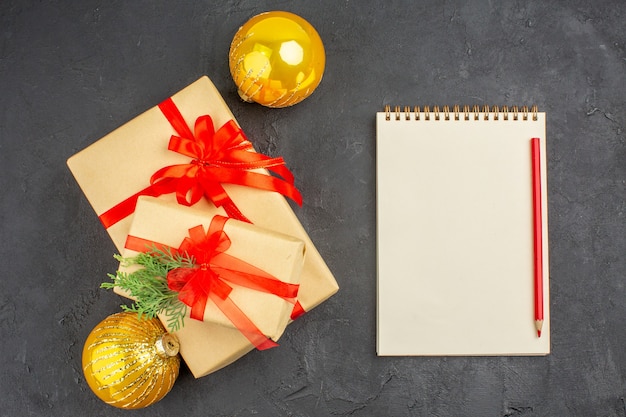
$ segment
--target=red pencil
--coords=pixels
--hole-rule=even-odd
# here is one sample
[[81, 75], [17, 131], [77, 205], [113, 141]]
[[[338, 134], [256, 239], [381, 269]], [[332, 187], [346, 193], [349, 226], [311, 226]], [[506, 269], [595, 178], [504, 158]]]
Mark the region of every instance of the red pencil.
[[537, 337], [541, 337], [541, 332], [543, 325], [543, 272], [542, 249], [542, 213], [541, 190], [541, 173], [540, 150], [540, 138], [531, 138], [532, 177], [533, 210], [534, 248], [534, 293], [535, 315], [535, 324], [537, 332]]

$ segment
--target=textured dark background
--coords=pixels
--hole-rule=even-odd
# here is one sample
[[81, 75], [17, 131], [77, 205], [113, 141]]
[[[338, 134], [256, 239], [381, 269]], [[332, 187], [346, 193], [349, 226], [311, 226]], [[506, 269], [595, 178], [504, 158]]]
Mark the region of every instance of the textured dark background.
[[[622, 1], [275, 1], [34, 1], [2, 0], [0, 7], [0, 331], [0, 416], [331, 416], [626, 416], [626, 259], [626, 133], [626, 4]], [[115, 267], [114, 248], [65, 165], [66, 158], [198, 78], [208, 74], [259, 151], [286, 157], [306, 202], [295, 211], [342, 286], [337, 295], [290, 326], [277, 349], [252, 353], [218, 372], [196, 381], [185, 367], [169, 396], [150, 408], [134, 412], [121, 411], [101, 403], [88, 389], [80, 365], [83, 343], [90, 330], [107, 315], [119, 311], [120, 297], [97, 287]], [[548, 357], [448, 358], [378, 358], [375, 354], [375, 113], [386, 104], [456, 104], [536, 104], [548, 113], [549, 205], [551, 272], [552, 352]], [[310, 98], [292, 108], [277, 110], [240, 102], [229, 74], [227, 56], [231, 39], [240, 25], [259, 12], [280, 9], [294, 12], [308, 19], [323, 36], [328, 60], [322, 85]]]

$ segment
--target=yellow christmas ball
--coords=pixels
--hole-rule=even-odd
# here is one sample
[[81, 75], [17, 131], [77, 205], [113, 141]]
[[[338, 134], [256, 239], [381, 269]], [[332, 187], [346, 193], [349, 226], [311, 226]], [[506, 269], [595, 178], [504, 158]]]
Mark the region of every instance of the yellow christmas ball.
[[238, 88], [239, 95], [246, 101], [255, 102], [268, 107], [277, 108], [290, 106], [300, 102], [312, 94], [322, 80], [325, 64], [325, 52], [321, 38], [312, 25], [300, 16], [285, 11], [273, 11], [260, 14], [247, 21], [236, 33], [230, 47], [229, 60], [230, 71], [233, 79]]
[[134, 409], [146, 407], [162, 399], [171, 389], [179, 373], [180, 361], [178, 354], [178, 341], [174, 336], [167, 333], [158, 319], [139, 319], [137, 313], [121, 312], [110, 316], [97, 325], [88, 336], [84, 346], [82, 360], [84, 375], [91, 390], [106, 403], [119, 408]]

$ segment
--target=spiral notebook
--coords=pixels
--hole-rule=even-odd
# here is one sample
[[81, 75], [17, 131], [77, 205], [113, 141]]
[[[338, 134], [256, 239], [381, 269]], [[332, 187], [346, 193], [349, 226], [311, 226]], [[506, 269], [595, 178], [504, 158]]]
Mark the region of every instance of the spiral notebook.
[[[532, 107], [440, 107], [397, 107], [377, 113], [377, 352], [380, 356], [409, 355], [440, 356], [545, 355], [550, 352], [550, 337], [545, 114]], [[543, 325], [540, 338], [535, 326], [538, 304], [543, 303]], [[531, 144], [533, 137], [538, 145], [537, 171], [533, 171]], [[534, 208], [533, 191], [537, 191], [540, 203]], [[535, 284], [535, 267], [542, 278], [539, 284]], [[533, 172], [538, 175], [538, 182], [533, 183]], [[535, 222], [538, 209], [542, 217]]]

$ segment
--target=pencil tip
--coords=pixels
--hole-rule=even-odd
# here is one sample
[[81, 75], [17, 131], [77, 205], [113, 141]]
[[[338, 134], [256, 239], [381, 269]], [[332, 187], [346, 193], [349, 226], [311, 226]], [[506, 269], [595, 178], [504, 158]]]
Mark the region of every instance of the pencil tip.
[[541, 336], [541, 330], [537, 330], [537, 337], [540, 338]]

